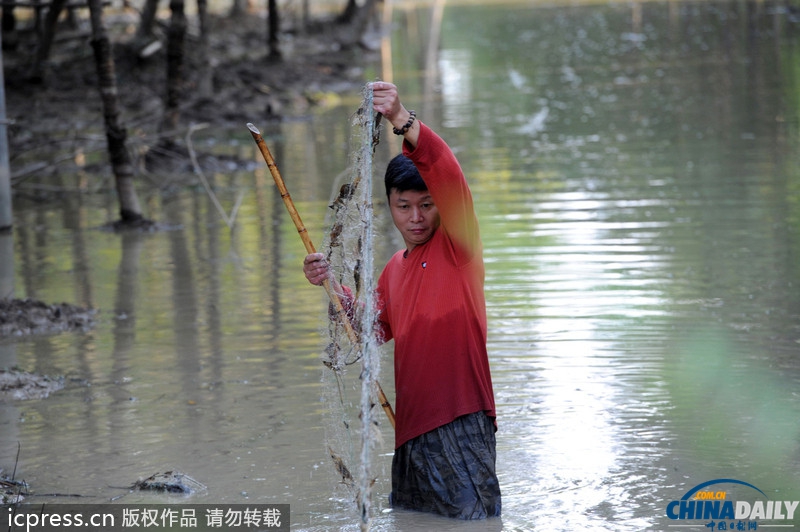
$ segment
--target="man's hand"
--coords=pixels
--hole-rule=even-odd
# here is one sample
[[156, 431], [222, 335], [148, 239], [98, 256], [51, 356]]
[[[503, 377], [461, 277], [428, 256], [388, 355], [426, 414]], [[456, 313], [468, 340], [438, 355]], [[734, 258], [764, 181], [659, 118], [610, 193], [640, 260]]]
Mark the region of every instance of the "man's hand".
[[[397, 87], [392, 83], [378, 81], [371, 84], [373, 92], [373, 107], [376, 112], [381, 113], [396, 129], [401, 129], [408, 123], [411, 116], [410, 112], [404, 107], [400, 100]], [[419, 134], [419, 124], [415, 119], [404, 135], [405, 140], [411, 144], [412, 148], [416, 147]]]
[[318, 286], [322, 285], [325, 280], [330, 278], [330, 266], [323, 253], [312, 253], [314, 254], [309, 254], [304, 258], [303, 269], [304, 275], [311, 284]]

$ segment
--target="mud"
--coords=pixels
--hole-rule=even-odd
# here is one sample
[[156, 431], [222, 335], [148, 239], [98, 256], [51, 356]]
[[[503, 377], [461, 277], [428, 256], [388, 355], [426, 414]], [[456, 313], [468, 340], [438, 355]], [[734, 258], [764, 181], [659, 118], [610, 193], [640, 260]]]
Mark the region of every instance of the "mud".
[[27, 299], [0, 299], [0, 337], [15, 336], [24, 336], [38, 334], [51, 334], [66, 331], [86, 331], [94, 326], [95, 310], [80, 307], [66, 303], [50, 304], [40, 301]]
[[[379, 61], [378, 40], [352, 42], [352, 32], [334, 22], [321, 22], [303, 32], [288, 25], [280, 36], [280, 58], [269, 54], [264, 17], [251, 13], [234, 18], [209, 16], [206, 60], [200, 56], [200, 37], [194, 31], [187, 37], [183, 88], [179, 124], [168, 140], [161, 130], [166, 98], [166, 42], [161, 34], [161, 51], [143, 59], [132, 37], [138, 18], [130, 14], [107, 15], [106, 22], [113, 40], [121, 124], [127, 130], [127, 143], [138, 173], [138, 187], [163, 187], [165, 164], [171, 174], [184, 173], [191, 176], [193, 170], [186, 141], [187, 131], [200, 124], [209, 129], [205, 134], [213, 136], [215, 130], [245, 130], [247, 121], [267, 126], [271, 122], [306, 120], [318, 109], [338, 103], [343, 95], [357, 96], [366, 81], [367, 66]], [[15, 47], [3, 50], [12, 182], [15, 194], [33, 195], [43, 177], [84, 171], [89, 177], [110, 175], [101, 103], [86, 21], [76, 30], [61, 29], [41, 80], [30, 75], [38, 41], [34, 31], [20, 30]], [[237, 161], [221, 161], [198, 152], [197, 158], [206, 171], [228, 168]], [[35, 199], [55, 199], [54, 194], [41, 193]], [[83, 184], [84, 190], [98, 190], [92, 181]], [[150, 175], [159, 171], [158, 179]]]
[[64, 386], [64, 381], [63, 377], [51, 377], [43, 375], [39, 375], [13, 369], [8, 370], [4, 369], [0, 369], [0, 400], [6, 399], [21, 400], [42, 399], [47, 398], [50, 394], [63, 388]]
[[186, 494], [192, 494], [197, 492], [207, 490], [206, 486], [186, 474], [179, 471], [168, 471], [161, 473], [157, 473], [145, 479], [140, 479], [131, 486], [130, 490], [162, 492]]
[[[242, 129], [248, 121], [263, 123], [308, 119], [316, 109], [336, 102], [341, 94], [357, 95], [364, 84], [365, 65], [378, 59], [377, 45], [354, 40], [348, 28], [330, 21], [317, 22], [303, 32], [286, 24], [280, 38], [280, 58], [268, 52], [264, 14], [246, 13], [237, 17], [209, 16], [207, 58], [201, 56], [198, 31], [190, 31], [186, 41], [184, 93], [180, 111], [180, 129], [167, 144], [160, 128], [167, 93], [165, 27], [160, 27], [154, 39], [161, 42], [161, 50], [143, 59], [140, 44], [132, 39], [139, 18], [134, 12], [109, 10], [103, 15], [113, 42], [121, 122], [127, 132], [128, 150], [133, 155], [138, 189], [155, 188], [162, 189], [196, 183], [195, 171], [216, 172], [251, 163], [220, 154], [198, 153], [188, 143], [187, 132], [202, 128]], [[29, 22], [20, 21], [13, 35], [4, 35], [3, 60], [13, 201], [33, 201], [45, 208], [49, 202], [62, 201], [64, 192], [84, 194], [106, 191], [112, 182], [104, 131], [103, 113], [89, 38], [91, 33], [86, 17], [58, 27], [55, 43], [41, 79], [30, 76], [39, 38]], [[94, 326], [95, 311], [64, 303], [53, 304], [27, 299], [4, 299], [0, 301], [0, 341], [26, 336], [86, 330]], [[0, 373], [0, 400], [44, 398], [64, 384], [57, 378], [3, 369]], [[145, 219], [137, 230], [156, 231], [165, 227]], [[119, 231], [118, 221], [102, 229]], [[78, 175], [77, 185], [63, 176]]]

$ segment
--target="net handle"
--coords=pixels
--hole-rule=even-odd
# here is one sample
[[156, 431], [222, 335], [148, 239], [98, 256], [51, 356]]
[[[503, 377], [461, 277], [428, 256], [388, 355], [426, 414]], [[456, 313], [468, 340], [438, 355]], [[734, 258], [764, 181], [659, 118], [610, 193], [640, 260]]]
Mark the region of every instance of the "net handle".
[[[257, 127], [251, 123], [246, 124], [262, 154], [288, 211], [308, 253], [316, 253], [316, 249], [286, 187], [285, 183], [266, 143]], [[359, 343], [359, 338], [350, 321], [339, 297], [332, 286], [329, 279], [325, 279], [322, 284], [325, 289], [334, 308], [335, 314], [343, 325], [351, 342], [355, 344]], [[380, 404], [387, 416], [393, 428], [395, 428], [395, 417], [394, 412], [380, 384], [376, 381], [376, 390]]]

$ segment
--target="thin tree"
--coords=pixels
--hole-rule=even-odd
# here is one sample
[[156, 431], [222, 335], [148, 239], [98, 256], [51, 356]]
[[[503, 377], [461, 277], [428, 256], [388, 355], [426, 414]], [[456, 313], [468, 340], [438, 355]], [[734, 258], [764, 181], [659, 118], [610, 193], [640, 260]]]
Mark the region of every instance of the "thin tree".
[[18, 36], [16, 28], [16, 17], [14, 11], [15, 6], [13, 0], [2, 0], [0, 3], [0, 11], [2, 12], [0, 16], [0, 32], [3, 50], [13, 50], [17, 48], [18, 42]]
[[279, 30], [280, 32], [279, 16], [277, 0], [268, 0], [268, 47], [269, 53], [268, 58], [273, 61], [280, 60], [282, 56], [279, 45]]
[[[11, 231], [13, 224], [11, 182], [10, 173], [9, 150], [7, 132], [4, 74], [3, 71], [3, 53], [0, 47], [0, 234]], [[0, 28], [0, 41], [2, 41], [3, 33]], [[4, 294], [0, 293], [0, 299], [4, 297]]]
[[233, 0], [231, 4], [231, 8], [229, 12], [229, 17], [234, 19], [239, 16], [246, 14], [248, 4], [247, 0]]
[[213, 65], [209, 57], [209, 48], [208, 43], [209, 35], [208, 0], [197, 0], [197, 13], [199, 24], [200, 34], [197, 48], [198, 58], [198, 75], [197, 90], [200, 97], [205, 98], [209, 98], [213, 96]]
[[102, 102], [107, 142], [120, 208], [120, 223], [122, 227], [151, 223], [143, 218], [134, 184], [134, 172], [130, 154], [126, 146], [127, 132], [120, 122], [120, 114], [114, 62], [111, 43], [103, 19], [102, 0], [88, 0], [92, 30], [91, 44], [93, 49], [98, 79], [98, 86]]
[[159, 1], [160, 0], [145, 0], [135, 37], [136, 41], [143, 42], [153, 37], [155, 22]]
[[372, 17], [375, 13], [377, 0], [366, 0], [360, 7], [355, 0], [348, 0], [345, 8], [335, 21], [345, 31], [339, 31], [337, 40], [343, 47], [348, 48], [362, 42], [365, 35], [369, 27]]
[[170, 0], [171, 18], [167, 36], [167, 93], [164, 113], [160, 129], [162, 135], [161, 146], [165, 149], [171, 148], [174, 144], [174, 138], [178, 128], [180, 116], [180, 104], [183, 99], [184, 81], [184, 62], [185, 42], [187, 23], [184, 0]]
[[344, 10], [339, 15], [337, 18], [337, 22], [341, 24], [348, 24], [352, 21], [359, 9], [358, 3], [354, 0], [348, 0]]
[[44, 27], [40, 36], [39, 43], [30, 72], [30, 78], [33, 82], [40, 83], [44, 83], [45, 73], [45, 66], [48, 59], [54, 40], [59, 18], [68, 0], [52, 0], [45, 19]]
[[376, 13], [377, 0], [366, 0], [363, 6], [361, 6], [351, 22], [352, 28], [352, 34], [357, 37], [357, 41], [361, 42], [365, 35], [370, 25], [371, 20]]

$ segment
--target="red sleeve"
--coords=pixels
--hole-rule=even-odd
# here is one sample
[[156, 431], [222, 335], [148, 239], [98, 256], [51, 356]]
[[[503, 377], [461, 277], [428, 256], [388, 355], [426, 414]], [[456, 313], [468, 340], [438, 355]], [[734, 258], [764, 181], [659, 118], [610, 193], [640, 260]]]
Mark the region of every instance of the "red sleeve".
[[421, 122], [417, 146], [414, 150], [409, 143], [404, 142], [403, 153], [413, 161], [432, 196], [440, 215], [441, 225], [454, 244], [456, 252], [460, 255], [459, 263], [471, 261], [474, 256], [481, 251], [479, 230], [472, 195], [460, 165], [449, 146], [432, 130]]

